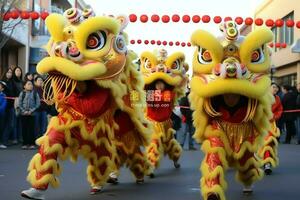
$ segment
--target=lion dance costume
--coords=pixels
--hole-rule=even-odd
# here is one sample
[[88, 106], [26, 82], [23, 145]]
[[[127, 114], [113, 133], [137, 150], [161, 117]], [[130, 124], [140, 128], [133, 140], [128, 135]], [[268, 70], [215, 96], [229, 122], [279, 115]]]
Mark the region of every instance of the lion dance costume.
[[147, 107], [146, 114], [148, 119], [153, 125], [154, 130], [151, 136], [151, 144], [146, 149], [148, 160], [150, 162], [151, 166], [148, 172], [150, 176], [154, 176], [153, 171], [159, 166], [159, 162], [163, 155], [167, 154], [174, 163], [175, 168], [179, 168], [180, 164], [178, 163], [182, 150], [180, 145], [174, 137], [175, 130], [172, 128], [171, 113], [178, 98], [184, 95], [187, 81], [186, 71], [188, 70], [188, 65], [184, 62], [185, 58], [184, 54], [180, 52], [173, 53], [172, 55], [168, 56], [166, 50], [162, 49], [153, 53], [151, 52], [142, 52], [140, 60], [141, 62], [140, 69], [143, 75], [145, 84], [144, 88], [146, 92], [146, 97]]
[[191, 105], [194, 110], [193, 116], [196, 129], [194, 137], [198, 142], [203, 142], [202, 146], [205, 156], [202, 162], [201, 167], [202, 177], [200, 181], [203, 199], [208, 200], [225, 200], [225, 196], [224, 191], [227, 186], [225, 179], [225, 170], [229, 167], [234, 167], [237, 171], [236, 178], [245, 185], [244, 192], [249, 193], [253, 192], [251, 186], [253, 182], [262, 178], [263, 172], [260, 168], [262, 163], [255, 155], [264, 137], [269, 129], [270, 125], [269, 121], [272, 116], [271, 106], [273, 102], [273, 96], [269, 90], [270, 82], [268, 75], [270, 64], [269, 50], [266, 44], [272, 40], [272, 33], [269, 29], [265, 28], [256, 29], [244, 38], [239, 35], [236, 24], [232, 21], [228, 21], [221, 26], [224, 36], [217, 38], [208, 32], [202, 30], [198, 30], [193, 33], [191, 37], [192, 44], [197, 47], [193, 59], [193, 77], [191, 81], [191, 93], [190, 95]]
[[[57, 177], [62, 171], [56, 159], [64, 160], [69, 157], [75, 162], [79, 154], [88, 160], [87, 178], [92, 187], [91, 194], [99, 192], [108, 178], [109, 173], [119, 167], [126, 162], [138, 180], [143, 178], [146, 158], [139, 147], [148, 145], [149, 125], [143, 114], [142, 102], [145, 97], [142, 79], [137, 70], [137, 66], [132, 62], [137, 56], [126, 48], [126, 35], [123, 31], [128, 21], [125, 17], [99, 16], [95, 17], [91, 10], [80, 11], [74, 8], [66, 10], [64, 16], [57, 14], [51, 14], [45, 21], [51, 36], [46, 48], [50, 56], [40, 61], [37, 67], [37, 71], [42, 74], [49, 74], [45, 84], [44, 100], [55, 104], [59, 113], [57, 117], [52, 118], [44, 135], [36, 141], [40, 147], [38, 152], [31, 160], [28, 168], [29, 174], [27, 179], [33, 187], [22, 192], [22, 196], [29, 198], [40, 199], [44, 198], [43, 190], [46, 190], [49, 184], [54, 187], [58, 187], [59, 183]], [[132, 93], [137, 94], [142, 98], [132, 100]]]

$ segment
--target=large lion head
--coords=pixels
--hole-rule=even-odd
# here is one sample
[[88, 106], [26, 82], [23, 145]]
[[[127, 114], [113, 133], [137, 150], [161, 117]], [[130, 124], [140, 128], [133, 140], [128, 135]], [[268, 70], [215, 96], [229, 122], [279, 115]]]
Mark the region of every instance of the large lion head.
[[45, 99], [50, 102], [55, 102], [59, 109], [63, 108], [70, 107], [78, 113], [90, 117], [94, 117], [98, 116], [114, 103], [122, 108], [126, 102], [129, 104], [126, 95], [129, 96], [129, 90], [136, 90], [140, 86], [142, 91], [142, 82], [136, 79], [138, 75], [132, 60], [136, 57], [132, 51], [128, 51], [126, 45], [126, 35], [123, 31], [129, 21], [125, 17], [101, 16], [94, 16], [91, 10], [86, 10], [82, 12], [74, 8], [70, 8], [63, 15], [57, 14], [51, 14], [46, 20], [46, 24], [51, 36], [50, 40], [46, 46], [49, 56], [40, 61], [37, 67], [39, 73], [48, 75], [45, 85], [46, 88]]
[[192, 107], [196, 110], [194, 114], [195, 123], [198, 128], [196, 134], [196, 139], [201, 140], [203, 136], [203, 132], [210, 119], [221, 117], [220, 107], [227, 108], [230, 112], [234, 112], [243, 107], [248, 108], [235, 123], [241, 123], [249, 121], [254, 121], [255, 125], [260, 131], [264, 131], [268, 123], [268, 119], [271, 115], [271, 109], [272, 96], [269, 91], [270, 81], [269, 77], [270, 63], [270, 51], [266, 44], [272, 40], [273, 36], [271, 31], [266, 28], [258, 28], [245, 37], [240, 36], [236, 24], [232, 21], [227, 21], [221, 27], [224, 36], [219, 38], [203, 30], [198, 30], [193, 33], [191, 39], [193, 45], [197, 47], [193, 57], [193, 77], [191, 83], [191, 95]]

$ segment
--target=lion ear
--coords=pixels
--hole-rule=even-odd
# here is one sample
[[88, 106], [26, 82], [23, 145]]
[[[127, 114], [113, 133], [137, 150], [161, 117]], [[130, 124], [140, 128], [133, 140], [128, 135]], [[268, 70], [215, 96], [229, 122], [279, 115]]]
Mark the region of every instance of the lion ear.
[[121, 26], [121, 31], [123, 31], [126, 27], [128, 25], [129, 21], [127, 17], [128, 16], [122, 15], [116, 17], [119, 22], [120, 22]]

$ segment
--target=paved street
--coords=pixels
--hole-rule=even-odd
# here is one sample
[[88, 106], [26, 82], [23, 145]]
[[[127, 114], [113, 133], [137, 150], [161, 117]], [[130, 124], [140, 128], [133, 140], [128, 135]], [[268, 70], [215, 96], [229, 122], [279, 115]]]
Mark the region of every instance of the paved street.
[[[89, 194], [89, 185], [86, 179], [86, 161], [81, 160], [74, 164], [69, 161], [62, 162], [63, 172], [60, 177], [61, 185], [58, 189], [54, 189], [50, 188], [47, 192], [47, 199], [54, 200], [64, 199], [65, 200], [81, 200], [90, 199], [113, 200], [163, 200], [167, 199], [178, 200], [200, 200], [199, 182], [200, 174], [198, 168], [203, 155], [201, 151], [184, 151], [181, 161], [182, 166], [179, 170], [174, 169], [172, 163], [166, 157], [163, 161], [161, 166], [157, 171], [155, 180], [147, 177], [143, 185], [136, 185], [133, 178], [128, 169], [122, 169], [120, 178], [120, 184], [115, 186], [113, 185], [107, 185], [103, 193], [93, 196]], [[299, 187], [300, 175], [300, 145], [287, 145], [281, 144], [279, 149], [281, 162], [279, 167], [274, 171], [273, 175], [266, 177], [261, 181], [255, 184], [254, 193], [252, 196], [243, 196], [241, 189], [243, 187], [234, 180], [234, 170], [229, 170], [226, 178], [228, 182], [229, 187], [226, 193], [228, 200], [290, 200], [299, 199], [300, 193]], [[13, 200], [22, 199], [20, 196], [20, 191], [29, 187], [29, 185], [26, 181], [26, 171], [27, 165], [35, 150], [21, 150], [20, 147], [13, 147], [9, 149], [0, 151], [0, 199], [5, 200]]]

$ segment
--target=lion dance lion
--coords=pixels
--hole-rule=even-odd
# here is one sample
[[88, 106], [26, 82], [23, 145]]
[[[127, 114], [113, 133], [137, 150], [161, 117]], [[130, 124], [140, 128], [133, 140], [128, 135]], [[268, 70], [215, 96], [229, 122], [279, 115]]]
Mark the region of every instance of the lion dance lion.
[[[137, 70], [137, 65], [132, 63], [137, 56], [126, 48], [126, 35], [123, 31], [129, 21], [125, 17], [101, 16], [94, 16], [92, 11], [88, 9], [82, 12], [72, 7], [63, 14], [51, 14], [46, 20], [46, 24], [51, 36], [46, 48], [49, 55], [38, 63], [37, 71], [42, 74], [47, 74], [44, 97], [45, 101], [55, 104], [59, 113], [57, 117], [52, 118], [44, 135], [36, 141], [40, 147], [38, 152], [30, 161], [28, 169], [29, 173], [27, 179], [33, 187], [28, 190], [23, 191], [21, 196], [36, 199], [44, 199], [44, 192], [49, 184], [54, 187], [58, 187], [59, 181], [57, 177], [61, 172], [57, 159], [64, 160], [69, 157], [75, 162], [79, 154], [88, 160], [87, 178], [92, 188], [91, 195], [100, 192], [110, 173], [126, 162], [137, 179], [143, 179], [144, 173], [146, 158], [140, 147], [148, 144], [151, 128], [144, 116], [142, 107], [145, 96], [142, 79]], [[131, 99], [132, 93], [137, 94], [140, 98]]]
[[177, 102], [178, 98], [184, 95], [188, 78], [187, 77], [186, 73], [188, 69], [188, 65], [184, 62], [185, 58], [184, 54], [180, 52], [176, 52], [168, 56], [166, 49], [162, 49], [152, 53], [148, 51], [142, 53], [140, 57], [141, 64], [140, 65], [140, 69], [144, 78], [145, 85], [144, 88], [146, 92], [146, 100], [147, 104], [146, 115], [149, 120], [152, 124], [154, 130], [151, 136], [151, 143], [146, 149], [148, 160], [151, 165], [148, 173], [152, 178], [154, 175], [154, 169], [159, 166], [159, 162], [163, 155], [167, 154], [174, 163], [175, 168], [179, 168], [180, 164], [178, 163], [182, 150], [180, 145], [174, 137], [175, 130], [172, 127], [171, 114], [173, 109]]
[[270, 84], [270, 80], [268, 76], [270, 65], [269, 49], [266, 44], [272, 40], [273, 36], [271, 31], [266, 28], [257, 28], [245, 37], [240, 36], [236, 24], [232, 21], [227, 21], [220, 27], [223, 32], [223, 36], [218, 38], [203, 30], [198, 30], [193, 33], [191, 37], [192, 44], [197, 47], [193, 57], [193, 77], [191, 81], [191, 92], [190, 97], [192, 109], [194, 109], [193, 117], [196, 130], [194, 137], [198, 142], [202, 142], [202, 150], [205, 154], [201, 166], [202, 178], [200, 179], [202, 195], [205, 200], [225, 200], [225, 196], [224, 191], [227, 186], [225, 179], [225, 172], [229, 167], [233, 167], [237, 170], [236, 177], [245, 186], [244, 193], [252, 193], [252, 183], [262, 178], [263, 173], [260, 168], [262, 163], [256, 155], [264, 137], [267, 133], [270, 127], [269, 121], [272, 117], [271, 106], [274, 100], [269, 88]]

